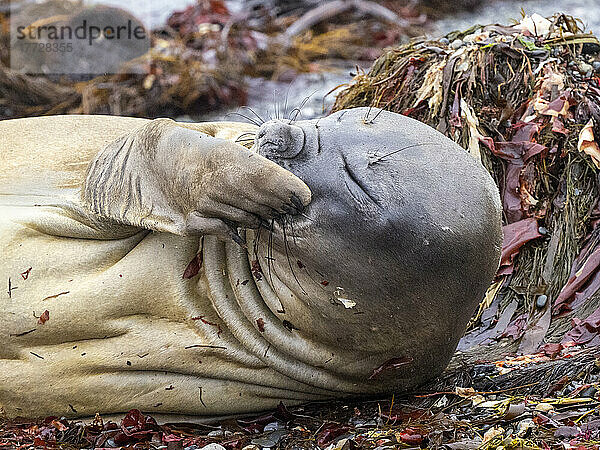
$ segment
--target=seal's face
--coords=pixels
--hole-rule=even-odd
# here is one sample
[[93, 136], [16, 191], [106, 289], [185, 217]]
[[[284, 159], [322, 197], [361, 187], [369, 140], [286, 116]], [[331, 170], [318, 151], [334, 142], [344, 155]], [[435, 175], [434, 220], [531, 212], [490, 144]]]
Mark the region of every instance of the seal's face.
[[[368, 340], [377, 351], [394, 346], [398, 339], [418, 340], [413, 329], [399, 328], [398, 323], [409, 320], [423, 327], [424, 341], [432, 338], [425, 330], [430, 326], [436, 327], [450, 347], [456, 343], [477, 302], [487, 287], [497, 267], [499, 244], [501, 236], [497, 189], [485, 169], [462, 149], [439, 133], [426, 125], [398, 114], [365, 107], [340, 111], [322, 119], [290, 123], [273, 120], [262, 125], [256, 134], [256, 145], [259, 153], [294, 173], [308, 185], [312, 192], [312, 201], [303, 214], [287, 218], [276, 226], [271, 241], [263, 240], [258, 251], [276, 252], [271, 262], [277, 274], [300, 298], [317, 296], [328, 301], [322, 304], [321, 315], [328, 320], [347, 320], [349, 304], [363, 326], [361, 330], [350, 325], [347, 345], [361, 345]], [[444, 316], [443, 326], [431, 321], [431, 314]], [[465, 282], [464, 273], [470, 273], [470, 279]], [[308, 287], [315, 284], [319, 287], [311, 291]]]
[[[327, 234], [340, 225], [347, 229], [351, 224], [356, 232], [362, 224], [369, 224], [369, 236], [372, 232], [373, 221], [384, 220], [392, 207], [384, 199], [395, 189], [389, 171], [372, 170], [377, 154], [376, 149], [385, 150], [394, 139], [382, 127], [371, 127], [361, 123], [360, 108], [335, 114], [324, 119], [295, 122], [272, 120], [262, 125], [256, 135], [256, 146], [259, 153], [297, 175], [309, 186], [313, 194], [313, 200], [302, 218], [295, 217], [296, 230], [310, 228], [312, 233], [318, 230]], [[362, 124], [374, 136], [362, 135], [352, 130], [350, 126]], [[379, 142], [374, 140], [376, 134]]]
[[[344, 273], [353, 273], [356, 280], [372, 276], [359, 266], [365, 261], [381, 260], [387, 246], [390, 229], [388, 225], [395, 214], [396, 204], [387, 201], [387, 197], [394, 197], [396, 186], [389, 170], [378, 170], [371, 166], [376, 149], [385, 148], [384, 142], [375, 143], [372, 136], [361, 136], [352, 129], [362, 125], [361, 110], [352, 110], [322, 119], [290, 123], [285, 121], [273, 120], [262, 125], [256, 135], [256, 145], [259, 153], [295, 174], [310, 187], [313, 201], [302, 214], [287, 217], [275, 223], [272, 244], [282, 252], [293, 253], [295, 265], [321, 275], [323, 284], [335, 283], [337, 287], [341, 286]], [[370, 132], [389, 144], [390, 135], [371, 127]], [[357, 257], [340, 260], [340, 255], [351, 253]]]
[[[256, 135], [256, 145], [259, 153], [295, 174], [310, 187], [313, 200], [302, 215], [296, 215], [278, 224], [273, 243], [283, 251], [284, 227], [290, 248], [300, 266], [306, 266], [324, 275], [325, 280], [339, 285], [344, 273], [352, 273], [352, 280], [360, 280], [359, 284], [381, 272], [379, 264], [385, 265], [398, 256], [394, 254], [401, 232], [397, 227], [407, 213], [401, 209], [406, 195], [402, 174], [396, 169], [400, 162], [395, 157], [381, 158], [387, 154], [419, 141], [419, 136], [415, 136], [412, 142], [400, 137], [405, 117], [391, 113], [382, 113], [371, 123], [366, 115], [366, 107], [337, 112], [327, 118], [293, 123], [275, 120], [262, 125]], [[371, 118], [378, 112], [373, 109]], [[340, 256], [351, 254], [352, 258]]]

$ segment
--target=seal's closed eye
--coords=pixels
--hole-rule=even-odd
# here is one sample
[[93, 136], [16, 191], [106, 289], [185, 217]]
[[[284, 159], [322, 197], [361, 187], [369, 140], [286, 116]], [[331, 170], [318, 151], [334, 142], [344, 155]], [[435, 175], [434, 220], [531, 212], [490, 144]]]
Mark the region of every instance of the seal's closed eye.
[[371, 202], [379, 206], [380, 205], [376, 197], [372, 194], [370, 190], [357, 174], [354, 169], [350, 166], [345, 158], [342, 158], [344, 163], [344, 170], [347, 176], [345, 182], [345, 184], [351, 194], [358, 202], [362, 203], [366, 201]]
[[273, 120], [262, 125], [256, 135], [256, 142], [259, 151], [263, 156], [290, 159], [298, 155], [303, 150], [305, 137], [302, 129], [297, 126], [287, 124], [277, 120]]

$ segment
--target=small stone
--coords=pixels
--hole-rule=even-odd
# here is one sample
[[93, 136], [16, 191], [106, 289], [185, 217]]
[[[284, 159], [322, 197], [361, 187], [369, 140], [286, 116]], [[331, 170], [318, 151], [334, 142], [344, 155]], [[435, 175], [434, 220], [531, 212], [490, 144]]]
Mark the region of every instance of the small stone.
[[290, 433], [286, 430], [276, 430], [264, 435], [261, 437], [253, 439], [251, 442], [253, 444], [263, 448], [271, 448], [276, 447], [280, 440], [285, 436]]
[[591, 67], [591, 65], [584, 62], [580, 62], [578, 65], [578, 68], [581, 74], [585, 75], [592, 72], [594, 70], [592, 65]]
[[191, 445], [186, 447], [185, 446], [184, 450], [200, 450], [200, 447], [194, 444]]
[[207, 434], [208, 437], [215, 438], [223, 437], [224, 434], [222, 430], [213, 430]]
[[280, 429], [281, 427], [279, 423], [277, 422], [273, 422], [268, 424], [264, 427], [264, 432], [274, 431]]
[[251, 444], [242, 448], [242, 450], [260, 450], [260, 448], [258, 446]]
[[541, 225], [538, 229], [538, 232], [543, 235], [547, 235], [548, 233], [548, 229], [542, 226]]
[[451, 48], [455, 50], [459, 49], [463, 45], [463, 41], [460, 39], [455, 39], [450, 45]]
[[[348, 438], [345, 438], [338, 441], [334, 444], [332, 444], [328, 447], [332, 450], [345, 450], [350, 448], [354, 448], [356, 447], [350, 444]], [[392, 447], [384, 447], [388, 449]]]
[[548, 298], [547, 295], [541, 294], [543, 295], [538, 296], [536, 300], [536, 307], [540, 309], [544, 308], [546, 306]]
[[449, 41], [448, 39], [444, 37], [444, 38], [439, 39], [439, 43], [445, 45], [449, 45]]
[[546, 413], [553, 410], [554, 408], [554, 406], [548, 403], [540, 403], [535, 407], [535, 411], [538, 411]]
[[600, 61], [594, 61], [592, 64], [593, 69], [596, 71], [600, 71]]
[[487, 442], [491, 440], [497, 436], [501, 436], [504, 434], [504, 430], [502, 427], [498, 426], [499, 427], [494, 427], [487, 430], [484, 434], [483, 438], [483, 442]]
[[356, 428], [372, 428], [377, 427], [377, 422], [374, 418], [368, 419], [355, 417], [351, 417], [348, 421], [350, 425], [354, 426]]
[[532, 419], [528, 418], [519, 422], [517, 432], [517, 436], [523, 438], [527, 437], [528, 436], [535, 425]]
[[591, 386], [581, 391], [581, 392], [578, 397], [587, 398], [596, 398], [597, 396], [598, 390], [593, 386]]
[[565, 396], [569, 394], [577, 389], [581, 386], [581, 383], [573, 381], [566, 385], [562, 392]]
[[227, 450], [222, 445], [214, 443], [212, 443], [202, 447], [202, 450]]

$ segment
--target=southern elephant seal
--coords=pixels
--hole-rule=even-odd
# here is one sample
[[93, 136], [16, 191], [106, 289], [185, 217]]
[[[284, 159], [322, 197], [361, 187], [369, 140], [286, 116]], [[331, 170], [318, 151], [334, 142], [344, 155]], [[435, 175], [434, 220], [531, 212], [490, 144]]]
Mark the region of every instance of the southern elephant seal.
[[[242, 413], [318, 399], [388, 393], [409, 389], [439, 374], [448, 362], [469, 319], [498, 267], [501, 241], [500, 204], [496, 186], [482, 166], [457, 145], [420, 122], [382, 110], [374, 120], [364, 121], [365, 109], [357, 108], [310, 121], [268, 121], [259, 128], [237, 123], [180, 124], [167, 119], [149, 120], [100, 116], [64, 116], [0, 121], [3, 143], [0, 178], [0, 240], [3, 254], [0, 272], [7, 287], [0, 301], [0, 406], [3, 416], [84, 415], [120, 413], [134, 407], [159, 415], [216, 416]], [[254, 138], [254, 153], [234, 141]]]

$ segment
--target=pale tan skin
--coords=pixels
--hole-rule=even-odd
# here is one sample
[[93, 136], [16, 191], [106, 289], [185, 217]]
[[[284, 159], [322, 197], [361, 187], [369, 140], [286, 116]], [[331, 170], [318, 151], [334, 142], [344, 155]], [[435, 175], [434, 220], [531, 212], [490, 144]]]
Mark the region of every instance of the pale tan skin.
[[[290, 205], [291, 194], [297, 193], [305, 205], [310, 201], [310, 190], [297, 177], [270, 161], [247, 151], [240, 145], [231, 142], [241, 134], [256, 130], [253, 125], [231, 122], [188, 124], [165, 119], [150, 121], [143, 119], [95, 116], [57, 116], [38, 119], [43, 126], [24, 127], [21, 120], [2, 122], [2, 131], [7, 140], [3, 142], [3, 157], [0, 163], [0, 184], [15, 186], [20, 178], [51, 180], [59, 188], [87, 186], [83, 191], [83, 204], [91, 210], [120, 223], [179, 234], [229, 234], [225, 224], [211, 218], [226, 218], [245, 226], [257, 227], [257, 216], [269, 217], [273, 210], [280, 211], [283, 205]], [[135, 186], [122, 186], [125, 171], [139, 178], [141, 197], [136, 199]], [[127, 169], [120, 164], [124, 155], [128, 156]], [[123, 135], [123, 144], [113, 141]], [[111, 175], [102, 179], [105, 168]], [[134, 153], [127, 148], [120, 148], [135, 145]], [[125, 203], [129, 209], [123, 214]]]
[[[168, 119], [150, 120], [104, 116], [61, 116], [0, 122], [0, 133], [3, 137], [0, 164], [0, 277], [14, 289], [0, 294], [0, 417], [60, 415], [73, 416], [119, 413], [134, 407], [166, 414], [214, 416], [275, 407], [282, 398], [291, 403], [324, 396], [321, 390], [290, 379], [265, 365], [232, 336], [212, 308], [206, 294], [204, 269], [194, 280], [182, 279], [183, 270], [201, 249], [201, 234], [213, 234], [231, 243], [232, 221], [244, 227], [256, 227], [259, 215], [268, 216], [289, 204], [293, 193], [307, 205], [311, 194], [307, 186], [289, 171], [231, 141], [256, 127], [240, 123], [178, 124]], [[130, 142], [128, 163], [123, 165], [117, 152]], [[40, 325], [37, 318], [46, 309], [51, 319]], [[201, 315], [217, 327], [191, 319]], [[113, 165], [109, 178], [103, 178], [102, 169]], [[121, 182], [132, 175], [134, 190]], [[219, 348], [184, 348], [189, 345], [212, 345]], [[26, 280], [21, 274], [31, 267]]]

